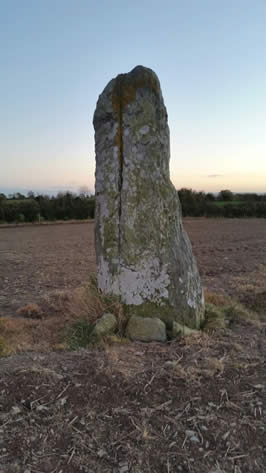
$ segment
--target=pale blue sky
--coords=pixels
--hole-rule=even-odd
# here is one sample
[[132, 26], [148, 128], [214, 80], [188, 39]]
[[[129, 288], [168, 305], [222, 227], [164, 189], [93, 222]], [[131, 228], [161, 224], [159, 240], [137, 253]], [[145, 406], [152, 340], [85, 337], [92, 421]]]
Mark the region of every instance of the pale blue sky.
[[176, 187], [191, 187], [198, 190], [215, 191], [226, 188], [236, 191], [249, 191], [266, 192], [266, 0], [260, 0], [109, 0], [0, 0], [0, 191], [13, 190], [76, 190], [84, 184], [94, 189], [94, 134], [92, 118], [98, 96], [111, 78], [140, 64], [152, 68], [159, 77], [169, 117], [171, 144], [171, 178]]

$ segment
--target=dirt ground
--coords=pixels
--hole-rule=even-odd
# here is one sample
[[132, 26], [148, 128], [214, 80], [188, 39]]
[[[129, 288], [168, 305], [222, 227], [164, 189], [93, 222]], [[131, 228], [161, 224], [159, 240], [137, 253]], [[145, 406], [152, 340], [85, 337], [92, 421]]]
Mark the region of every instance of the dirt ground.
[[[266, 249], [266, 220], [185, 219], [185, 226], [190, 236], [208, 297], [218, 301], [226, 295], [240, 300], [248, 309], [252, 308], [260, 314], [262, 322], [239, 321], [224, 329], [162, 344], [145, 344], [122, 341], [118, 343], [106, 342], [99, 346], [74, 352], [29, 352], [0, 359], [0, 473], [266, 473], [266, 467], [266, 371], [265, 367]], [[95, 271], [95, 257], [93, 247], [93, 223], [0, 229], [0, 314], [19, 321], [17, 310], [26, 304], [40, 301], [46, 294], [58, 289], [74, 289], [88, 280], [88, 274]], [[41, 337], [42, 320], [26, 320], [35, 324], [36, 338]]]
[[263, 359], [262, 334], [248, 325], [245, 331], [236, 327], [234, 332], [225, 331], [218, 336], [205, 334], [198, 338], [161, 345], [133, 343], [108, 345], [100, 351], [94, 349], [75, 352], [37, 354], [24, 354], [0, 360], [0, 473], [128, 473], [262, 473], [266, 472], [265, 415], [265, 394], [266, 380]]
[[[94, 223], [81, 224], [0, 228], [0, 316], [6, 315], [13, 316], [19, 308], [29, 303], [38, 302], [42, 296], [56, 289], [68, 289], [77, 287], [88, 280], [88, 275], [96, 270], [94, 244]], [[246, 293], [241, 295], [238, 287], [241, 282], [256, 278], [256, 271], [260, 265], [266, 265], [266, 219], [205, 219], [197, 218], [193, 219], [185, 218], [184, 224], [192, 243], [204, 286], [211, 291], [228, 294], [232, 296], [246, 297]]]
[[0, 228], [0, 316], [6, 315], [13, 316], [19, 308], [29, 303], [38, 302], [45, 294], [58, 289], [71, 289], [79, 286], [88, 280], [89, 273], [96, 271], [94, 244], [94, 222], [88, 223], [64, 225], [65, 224], [36, 226], [20, 226], [8, 228]]

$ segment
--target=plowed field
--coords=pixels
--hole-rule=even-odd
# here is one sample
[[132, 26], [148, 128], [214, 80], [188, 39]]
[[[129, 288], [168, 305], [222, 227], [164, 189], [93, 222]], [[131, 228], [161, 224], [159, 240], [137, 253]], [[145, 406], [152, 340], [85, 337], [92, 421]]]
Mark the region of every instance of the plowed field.
[[[0, 315], [15, 315], [17, 310], [22, 306], [28, 303], [37, 302], [44, 295], [56, 289], [68, 289], [77, 287], [88, 280], [88, 275], [96, 270], [94, 244], [94, 223], [84, 223], [82, 224], [67, 224], [0, 228]], [[235, 297], [246, 297], [247, 293], [246, 288], [242, 295], [240, 287], [244, 283], [254, 282], [257, 277], [257, 271], [260, 266], [266, 265], [266, 219], [191, 219], [187, 218], [183, 222], [192, 242], [194, 253], [197, 259], [204, 286], [209, 290], [228, 294]]]

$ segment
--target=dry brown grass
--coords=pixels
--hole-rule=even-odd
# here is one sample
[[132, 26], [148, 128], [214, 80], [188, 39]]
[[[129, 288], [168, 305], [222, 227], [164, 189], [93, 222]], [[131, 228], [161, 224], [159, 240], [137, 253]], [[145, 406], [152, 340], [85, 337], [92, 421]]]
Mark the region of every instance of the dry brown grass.
[[112, 312], [117, 318], [120, 325], [124, 319], [122, 307], [117, 298], [113, 297], [107, 297], [102, 295], [97, 288], [97, 284], [95, 278], [91, 277], [90, 281], [87, 285], [79, 287], [71, 291], [69, 290], [57, 290], [45, 296], [41, 305], [44, 313], [45, 317], [62, 315], [67, 320], [69, 319], [74, 320], [87, 319], [89, 323], [93, 323], [106, 312]]
[[42, 318], [43, 314], [42, 310], [39, 305], [35, 303], [30, 303], [32, 304], [28, 304], [18, 309], [16, 312], [17, 315], [22, 317], [29, 318], [39, 319]]
[[226, 296], [209, 291], [205, 291], [206, 312], [205, 313], [206, 318], [203, 329], [208, 332], [212, 332], [220, 329], [224, 329], [228, 327], [232, 328], [234, 324], [245, 323], [260, 325], [260, 318], [258, 313], [250, 308], [246, 307], [242, 304], [235, 300]]
[[45, 296], [39, 305], [35, 304], [28, 304], [18, 310], [17, 314], [20, 317], [4, 317], [0, 318], [0, 356], [25, 351], [40, 351], [61, 350], [67, 348], [67, 342], [64, 336], [70, 328], [76, 323], [80, 321], [87, 321], [88, 324], [92, 324], [106, 312], [111, 312], [117, 317], [120, 330], [121, 331], [125, 322], [122, 308], [117, 299], [104, 297], [98, 291], [94, 280], [92, 278], [88, 285], [79, 287], [71, 291], [55, 291]]
[[248, 282], [245, 277], [241, 276], [235, 276], [232, 282], [235, 294], [238, 299], [249, 309], [258, 313], [262, 321], [266, 321], [266, 268], [265, 264], [260, 264], [258, 268], [249, 275]]
[[[10, 347], [8, 343], [7, 342], [6, 338], [2, 336], [0, 336], [0, 356], [3, 357], [10, 355], [12, 352]], [[1, 331], [1, 327], [0, 325], [0, 329]]]
[[37, 350], [48, 349], [50, 343], [49, 336], [51, 337], [47, 328], [40, 321], [23, 318], [7, 318], [0, 318], [0, 333], [6, 344], [9, 347], [8, 354], [35, 349]]
[[225, 315], [226, 320], [228, 320], [230, 325], [238, 323], [245, 322], [250, 324], [254, 324], [258, 326], [260, 326], [259, 315], [255, 312], [246, 308], [241, 304], [233, 301], [232, 303], [227, 306], [225, 306], [223, 310]]
[[[117, 298], [104, 296], [98, 291], [95, 278], [91, 278], [88, 284], [72, 290], [56, 290], [47, 295], [38, 304], [28, 304], [17, 311], [18, 317], [13, 318], [7, 317], [0, 318], [0, 356], [5, 356], [13, 353], [25, 351], [40, 351], [63, 350], [69, 347], [79, 347], [78, 336], [74, 344], [69, 343], [69, 332], [71, 338], [71, 329], [76, 325], [79, 330], [86, 328], [86, 323], [89, 327], [106, 312], [111, 312], [118, 318], [118, 336], [109, 338], [106, 343], [111, 343], [123, 336], [126, 320], [122, 307]], [[206, 320], [202, 332], [196, 337], [188, 337], [184, 343], [189, 346], [198, 343], [199, 337], [203, 346], [210, 344], [210, 334], [218, 330], [223, 330], [229, 327], [233, 328], [235, 324], [244, 323], [259, 325], [259, 317], [257, 313], [244, 307], [228, 297], [211, 292], [205, 291], [206, 309]], [[87, 339], [86, 330], [82, 335]], [[78, 327], [78, 323], [83, 325]]]
[[205, 288], [204, 291], [204, 293], [205, 303], [210, 304], [212, 304], [219, 307], [222, 306], [228, 305], [231, 301], [231, 299], [227, 296], [223, 294], [218, 294]]
[[206, 303], [205, 308], [205, 317], [206, 317], [203, 328], [206, 332], [210, 333], [216, 330], [222, 329], [226, 328], [226, 321], [224, 311], [224, 306], [216, 306], [215, 304], [211, 303]]

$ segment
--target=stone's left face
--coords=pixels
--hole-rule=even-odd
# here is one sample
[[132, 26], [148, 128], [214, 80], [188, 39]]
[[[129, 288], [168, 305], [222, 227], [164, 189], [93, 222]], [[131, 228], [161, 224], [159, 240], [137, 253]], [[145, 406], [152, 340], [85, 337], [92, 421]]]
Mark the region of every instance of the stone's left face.
[[122, 303], [134, 309], [135, 315], [154, 316], [160, 318], [170, 325], [174, 320], [192, 327], [199, 327], [204, 313], [204, 304], [199, 275], [188, 238], [182, 226], [181, 211], [177, 193], [170, 180], [169, 173], [169, 162], [170, 154], [167, 112], [164, 104], [159, 81], [155, 73], [149, 69], [139, 66], [129, 73], [120, 75], [109, 83], [99, 98], [94, 117], [96, 157], [96, 250], [99, 288], [106, 294], [120, 295]]

